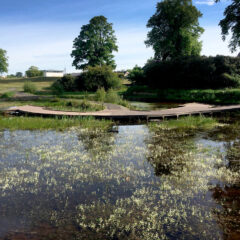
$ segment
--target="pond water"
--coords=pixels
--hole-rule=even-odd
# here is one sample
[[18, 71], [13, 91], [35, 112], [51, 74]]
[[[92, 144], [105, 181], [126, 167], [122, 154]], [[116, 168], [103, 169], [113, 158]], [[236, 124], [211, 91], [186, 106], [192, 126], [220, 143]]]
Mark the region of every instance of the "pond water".
[[141, 102], [131, 101], [130, 104], [132, 106], [138, 110], [144, 111], [157, 110], [173, 108], [176, 108], [183, 105], [184, 104], [173, 102]]
[[239, 134], [228, 137], [229, 131], [220, 134], [217, 130], [210, 132], [202, 132], [188, 135], [171, 131], [152, 131], [145, 125], [135, 125], [133, 126], [118, 126], [119, 133], [90, 132], [86, 130], [74, 129], [63, 132], [47, 131], [4, 131], [0, 133], [0, 239], [144, 239], [181, 239], [186, 240], [199, 239], [240, 239], [240, 177], [239, 170], [240, 148]]

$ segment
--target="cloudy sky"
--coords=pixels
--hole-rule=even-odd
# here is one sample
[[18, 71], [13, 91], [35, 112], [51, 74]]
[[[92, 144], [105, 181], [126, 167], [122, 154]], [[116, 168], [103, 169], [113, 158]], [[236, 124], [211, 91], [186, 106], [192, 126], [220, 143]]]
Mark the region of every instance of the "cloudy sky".
[[[38, 66], [41, 69], [51, 69], [62, 70], [66, 68], [68, 72], [75, 72], [70, 55], [74, 38], [78, 36], [82, 25], [87, 24], [92, 17], [99, 15], [103, 15], [107, 17], [108, 21], [112, 23], [118, 39], [119, 51], [115, 55], [118, 70], [130, 68], [137, 64], [141, 66], [153, 55], [152, 49], [145, 46], [144, 42], [148, 30], [146, 26], [147, 21], [155, 12], [157, 0], [69, 0], [0, 0], [0, 28], [1, 32], [0, 39], [0, 48], [7, 50], [9, 58], [9, 73], [23, 72], [32, 65]], [[201, 26], [205, 28], [205, 32], [202, 37], [203, 45], [202, 55], [214, 55], [218, 54], [229, 55], [236, 55], [237, 53], [232, 54], [228, 49], [228, 43], [222, 41], [218, 24], [223, 17], [224, 8], [231, 2], [224, 0], [220, 3], [214, 5], [214, 0], [194, 0], [193, 2], [204, 15], [200, 20]]]

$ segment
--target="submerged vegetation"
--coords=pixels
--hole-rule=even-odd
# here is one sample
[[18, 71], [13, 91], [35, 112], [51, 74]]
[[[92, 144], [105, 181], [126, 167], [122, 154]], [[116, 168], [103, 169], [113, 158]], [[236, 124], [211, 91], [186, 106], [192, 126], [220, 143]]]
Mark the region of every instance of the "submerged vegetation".
[[[150, 132], [146, 126], [118, 126], [118, 133], [107, 132], [103, 134], [87, 129], [70, 129], [61, 133], [52, 131], [46, 132], [6, 132], [0, 133], [0, 156], [3, 160], [0, 181], [0, 203], [4, 210], [1, 217], [10, 215], [13, 210], [24, 218], [21, 228], [23, 235], [32, 236], [32, 231], [37, 236], [51, 236], [60, 237], [64, 240], [75, 239], [141, 240], [156, 239], [177, 239], [181, 240], [192, 239], [212, 239], [220, 240], [225, 239], [222, 228], [229, 237], [233, 233], [239, 235], [239, 231], [226, 215], [238, 221], [239, 214], [235, 208], [239, 202], [232, 194], [239, 181], [239, 172], [231, 169], [225, 160], [228, 150], [226, 146], [222, 155], [219, 151], [220, 144], [214, 147], [208, 145], [208, 140], [197, 140], [190, 135], [186, 135], [174, 129], [170, 131], [152, 128]], [[226, 192], [236, 201], [223, 201]], [[13, 240], [17, 233], [9, 232], [8, 238]], [[15, 223], [9, 223], [9, 229], [15, 229]], [[202, 118], [193, 123], [204, 122]], [[226, 191], [219, 186], [228, 186]], [[229, 155], [229, 159], [234, 157]]]

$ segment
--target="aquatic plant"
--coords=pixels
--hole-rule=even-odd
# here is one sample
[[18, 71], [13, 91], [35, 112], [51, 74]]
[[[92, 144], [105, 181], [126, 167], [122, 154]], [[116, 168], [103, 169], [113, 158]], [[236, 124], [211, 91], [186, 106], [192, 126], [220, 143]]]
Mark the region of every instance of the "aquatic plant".
[[[214, 209], [218, 209], [219, 205], [210, 195], [210, 190], [219, 185], [235, 184], [239, 179], [239, 173], [231, 171], [225, 163], [224, 156], [220, 155], [218, 149], [208, 147], [192, 140], [187, 133], [178, 135], [163, 130], [163, 135], [158, 131], [149, 132], [146, 126], [124, 126], [119, 128], [119, 134], [108, 133], [102, 134], [97, 130], [81, 130], [73, 128], [63, 132], [41, 132], [19, 131], [13, 132], [5, 131], [0, 134], [0, 157], [1, 161], [0, 182], [0, 206], [5, 212], [0, 212], [0, 216], [9, 215], [12, 211], [23, 218], [22, 222], [23, 226], [38, 226], [42, 223], [64, 230], [67, 225], [75, 239], [166, 239], [223, 239], [221, 228], [216, 221]], [[161, 141], [165, 141], [169, 137], [167, 144], [175, 148], [175, 155], [170, 156], [177, 166], [172, 166], [169, 174], [162, 174], [157, 177], [151, 164], [161, 158], [161, 153], [167, 150]], [[150, 155], [152, 159], [152, 163], [147, 162]], [[177, 156], [177, 148], [181, 156]], [[184, 136], [188, 138], [184, 141]], [[180, 144], [176, 143], [180, 140]]]
[[150, 128], [155, 130], [166, 129], [172, 129], [185, 130], [183, 131], [190, 130], [209, 130], [214, 128], [215, 127], [224, 125], [218, 122], [216, 118], [207, 117], [201, 116], [189, 116], [187, 117], [180, 117], [179, 119], [175, 120], [165, 120], [159, 123], [150, 123], [149, 126]]
[[113, 124], [114, 123], [108, 120], [97, 120], [92, 117], [77, 117], [73, 118], [65, 117], [53, 118], [31, 117], [1, 117], [0, 115], [0, 130], [8, 129], [11, 130], [47, 130], [51, 129], [58, 130], [62, 130], [73, 127], [77, 127], [86, 128], [94, 130], [95, 129], [108, 130]]

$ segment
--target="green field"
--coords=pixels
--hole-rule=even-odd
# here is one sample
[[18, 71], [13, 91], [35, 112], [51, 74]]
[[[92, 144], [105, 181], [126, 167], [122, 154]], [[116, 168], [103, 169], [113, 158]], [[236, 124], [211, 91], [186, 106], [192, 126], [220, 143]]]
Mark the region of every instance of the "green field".
[[31, 82], [35, 83], [37, 87], [37, 90], [41, 92], [46, 92], [53, 82], [59, 78], [53, 77], [49, 78], [41, 77], [34, 77], [32, 78], [5, 78], [7, 79], [1, 78], [0, 81], [0, 93], [8, 92], [12, 92], [23, 91], [23, 88], [24, 82], [28, 81]]

